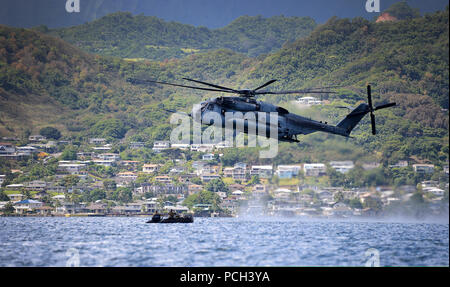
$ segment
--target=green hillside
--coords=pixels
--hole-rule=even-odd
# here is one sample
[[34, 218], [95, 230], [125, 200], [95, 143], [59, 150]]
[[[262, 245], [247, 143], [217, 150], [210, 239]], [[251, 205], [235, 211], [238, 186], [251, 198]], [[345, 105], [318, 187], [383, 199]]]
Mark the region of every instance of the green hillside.
[[[406, 21], [375, 23], [360, 19], [333, 19], [315, 29], [309, 36], [264, 57], [251, 58], [246, 55], [223, 49], [194, 54], [183, 58], [163, 61], [135, 61], [89, 54], [59, 39], [33, 30], [19, 29], [0, 26], [0, 135], [23, 135], [48, 125], [58, 127], [65, 138], [70, 138], [76, 141], [90, 137], [107, 137], [118, 145], [118, 151], [124, 150], [126, 146], [117, 142], [142, 141], [150, 144], [155, 140], [167, 139], [172, 128], [162, 107], [186, 111], [203, 97], [211, 97], [215, 94], [155, 86], [131, 85], [125, 81], [128, 77], [157, 79], [179, 83], [182, 77], [190, 77], [238, 88], [252, 88], [271, 78], [280, 80], [270, 87], [274, 90], [336, 84], [344, 86], [337, 95], [329, 96], [330, 104], [319, 106], [306, 110], [298, 110], [289, 103], [290, 97], [267, 97], [268, 101], [277, 102], [294, 112], [336, 124], [349, 111], [335, 108], [336, 105], [354, 105], [361, 100], [366, 101], [364, 88], [367, 82], [372, 83], [375, 104], [379, 104], [392, 100], [398, 103], [398, 107], [377, 112], [378, 135], [372, 137], [367, 117], [355, 131], [353, 140], [320, 133], [300, 137], [301, 144], [282, 143], [278, 155], [274, 160], [260, 160], [255, 149], [232, 149], [225, 152], [224, 158], [231, 162], [235, 159], [257, 162], [292, 163], [309, 161], [349, 159], [381, 160], [387, 164], [401, 159], [412, 158], [421, 162], [432, 162], [439, 165], [448, 160], [448, 109], [448, 60], [448, 10]], [[115, 29], [122, 27], [116, 23]]]
[[139, 15], [134, 17], [131, 13], [118, 12], [86, 24], [67, 28], [56, 29], [48, 31], [45, 27], [38, 27], [37, 29], [60, 37], [66, 41], [76, 45], [86, 51], [103, 55], [127, 58], [144, 58], [156, 60], [162, 60], [217, 49], [225, 48], [252, 56], [272, 52], [280, 48], [285, 42], [294, 40], [309, 35], [316, 25], [313, 19], [307, 17], [303, 18], [295, 17], [284, 17], [280, 16], [270, 18], [243, 16], [237, 19], [225, 27], [219, 29], [211, 30], [205, 27], [198, 27], [172, 22], [167, 22], [155, 17]]

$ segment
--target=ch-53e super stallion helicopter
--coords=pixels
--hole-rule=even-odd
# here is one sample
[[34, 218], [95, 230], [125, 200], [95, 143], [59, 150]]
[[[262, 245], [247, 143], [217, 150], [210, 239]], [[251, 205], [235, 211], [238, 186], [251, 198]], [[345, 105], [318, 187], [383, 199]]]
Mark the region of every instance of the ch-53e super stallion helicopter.
[[[200, 113], [200, 120], [209, 112], [215, 112], [221, 115], [223, 124], [226, 121], [224, 116], [226, 112], [243, 112], [241, 113], [253, 112], [278, 113], [277, 139], [281, 141], [292, 142], [298, 142], [297, 135], [302, 134], [306, 135], [317, 131], [340, 135], [340, 136], [349, 137], [351, 132], [364, 116], [369, 113], [371, 120], [372, 134], [375, 135], [376, 131], [374, 111], [394, 106], [397, 103], [390, 103], [372, 107], [371, 86], [367, 85], [368, 104], [362, 103], [354, 109], [341, 121], [336, 125], [330, 125], [326, 122], [316, 121], [290, 112], [284, 108], [254, 99], [259, 95], [295, 94], [316, 93], [334, 93], [334, 92], [315, 89], [298, 90], [288, 91], [278, 91], [278, 92], [262, 90], [261, 89], [275, 82], [277, 80], [271, 80], [260, 86], [252, 90], [237, 90], [201, 81], [186, 78], [182, 78], [185, 80], [208, 86], [209, 88], [176, 84], [151, 80], [129, 79], [127, 80], [134, 84], [147, 84], [152, 83], [199, 90], [219, 92], [239, 95], [232, 97], [219, 97], [203, 101], [196, 108], [195, 105], [190, 116]], [[244, 133], [248, 133], [248, 125], [252, 124], [246, 121], [245, 126]], [[258, 129], [258, 121], [254, 121], [257, 131]], [[265, 137], [269, 137], [268, 130]]]

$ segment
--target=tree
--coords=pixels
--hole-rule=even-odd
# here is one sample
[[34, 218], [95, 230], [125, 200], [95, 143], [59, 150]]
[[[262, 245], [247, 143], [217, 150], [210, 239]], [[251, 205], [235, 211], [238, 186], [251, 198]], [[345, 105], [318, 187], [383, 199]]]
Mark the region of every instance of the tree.
[[12, 202], [8, 202], [3, 208], [3, 209], [4, 214], [11, 214], [15, 212], [15, 210], [13, 206]]
[[361, 202], [358, 198], [354, 198], [349, 201], [349, 206], [352, 208], [358, 209], [362, 209], [363, 207], [362, 203]]
[[205, 187], [206, 190], [212, 192], [224, 192], [228, 193], [229, 191], [229, 189], [227, 185], [223, 182], [221, 178], [217, 178], [219, 179], [215, 179], [208, 182]]
[[77, 158], [77, 151], [76, 147], [72, 145], [67, 145], [61, 155], [61, 159], [64, 160], [76, 160]]
[[46, 128], [42, 128], [39, 133], [40, 135], [44, 136], [49, 139], [53, 139], [58, 140], [61, 136], [61, 134], [59, 130], [53, 127], [44, 127]]
[[0, 192], [0, 201], [9, 201], [10, 199], [2, 189]]
[[68, 175], [63, 178], [63, 184], [64, 186], [69, 188], [73, 186], [77, 185], [80, 179], [77, 175]]

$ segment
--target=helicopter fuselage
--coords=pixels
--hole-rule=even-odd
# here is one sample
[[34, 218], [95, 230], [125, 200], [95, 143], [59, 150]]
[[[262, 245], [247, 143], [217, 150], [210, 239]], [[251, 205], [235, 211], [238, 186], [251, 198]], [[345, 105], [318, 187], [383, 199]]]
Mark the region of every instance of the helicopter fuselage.
[[[276, 131], [277, 130], [276, 136], [279, 141], [297, 142], [296, 135], [302, 134], [306, 135], [317, 131], [321, 131], [346, 136], [349, 134], [342, 128], [333, 125], [329, 125], [325, 122], [317, 121], [298, 115], [291, 113], [284, 108], [268, 103], [262, 101], [258, 101], [253, 98], [239, 97], [220, 97], [201, 102], [199, 106], [193, 109], [192, 115], [200, 113], [202, 117], [194, 117], [194, 120], [201, 121], [202, 124], [210, 125], [214, 124], [208, 120], [214, 117], [209, 113], [214, 113], [215, 116], [220, 115], [223, 129], [227, 127], [227, 123], [230, 119], [226, 117], [226, 113], [241, 113], [247, 115], [244, 120], [233, 118], [234, 124], [241, 120], [244, 127], [244, 133], [248, 133], [252, 128], [256, 133], [265, 128], [263, 134], [267, 137], [275, 137], [269, 133], [271, 124], [270, 117], [270, 113], [277, 113]], [[261, 113], [265, 113], [265, 122], [257, 120]], [[254, 116], [248, 117], [249, 113], [253, 113]]]

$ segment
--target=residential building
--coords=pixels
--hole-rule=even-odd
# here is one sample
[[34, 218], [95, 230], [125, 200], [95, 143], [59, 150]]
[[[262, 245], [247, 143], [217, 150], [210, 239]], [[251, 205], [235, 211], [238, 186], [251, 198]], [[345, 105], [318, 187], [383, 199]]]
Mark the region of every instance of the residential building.
[[190, 148], [190, 144], [184, 144], [180, 143], [176, 144], [175, 143], [170, 145], [172, 146], [170, 147], [182, 150], [188, 150]]
[[214, 160], [215, 158], [214, 154], [210, 153], [206, 153], [208, 154], [205, 154], [202, 156], [202, 160], [208, 161], [210, 160]]
[[61, 161], [58, 165], [58, 169], [59, 171], [63, 171], [73, 175], [81, 174], [79, 173], [86, 168], [86, 164], [74, 163], [61, 163]]
[[256, 175], [259, 176], [261, 178], [268, 178], [272, 177], [273, 171], [273, 166], [271, 165], [254, 165], [251, 167], [250, 174], [252, 176]]
[[322, 176], [326, 175], [326, 168], [325, 164], [321, 163], [312, 163], [310, 164], [306, 163], [303, 165], [304, 175], [307, 176]]
[[263, 195], [268, 193], [268, 189], [266, 185], [259, 184], [255, 184], [257, 185], [254, 185], [252, 189], [252, 193], [256, 195]]
[[1, 187], [6, 177], [6, 175], [0, 175], [0, 187]]
[[39, 151], [34, 147], [30, 146], [25, 146], [23, 147], [17, 147], [16, 150], [17, 155], [31, 156], [34, 153]]
[[172, 179], [168, 176], [156, 176], [155, 179], [157, 182], [164, 183], [172, 183]]
[[290, 178], [298, 176], [299, 173], [302, 168], [301, 165], [279, 165], [277, 168], [276, 172], [275, 172], [277, 176], [281, 179], [290, 179]]
[[220, 176], [217, 174], [202, 174], [201, 176], [201, 180], [204, 182], [208, 182], [215, 179], [220, 179]]
[[346, 173], [355, 167], [353, 161], [332, 161], [328, 164], [338, 172], [345, 174]]
[[40, 207], [44, 204], [42, 202], [30, 199], [26, 199], [26, 200], [19, 201], [14, 203], [14, 209], [17, 211], [15, 212], [21, 214], [23, 213], [31, 211], [36, 208]]
[[16, 148], [13, 144], [9, 143], [2, 143], [4, 142], [0, 143], [0, 156], [11, 156], [15, 155], [16, 149]]
[[112, 161], [114, 162], [120, 160], [120, 155], [115, 153], [102, 153], [104, 154], [99, 154], [98, 153], [97, 158], [103, 160]]
[[95, 165], [101, 165], [106, 167], [110, 167], [115, 165], [115, 161], [109, 160], [105, 160], [97, 159], [92, 161]]
[[322, 103], [322, 101], [317, 99], [317, 98], [309, 96], [307, 96], [305, 97], [299, 98], [297, 99], [297, 103], [305, 105], [321, 105]]
[[46, 137], [41, 135], [30, 135], [28, 139], [29, 139], [29, 141], [35, 142], [39, 142], [47, 140], [46, 139]]
[[188, 187], [188, 193], [191, 194], [195, 194], [201, 192], [203, 190], [203, 186], [201, 185], [193, 184], [189, 184]]
[[432, 164], [414, 164], [413, 166], [414, 172], [419, 173], [433, 173], [434, 171], [434, 165]]
[[22, 200], [24, 196], [23, 194], [7, 194], [7, 195], [10, 199], [10, 201], [14, 202], [18, 202]]
[[99, 145], [104, 145], [106, 143], [106, 139], [104, 138], [90, 138], [89, 141], [90, 144]]
[[122, 182], [126, 182], [128, 183], [132, 182], [136, 180], [138, 176], [134, 172], [130, 172], [129, 171], [125, 172], [121, 172], [117, 174], [118, 179]]
[[397, 163], [393, 165], [389, 165], [390, 168], [400, 168], [407, 167], [408, 165], [408, 161], [404, 160], [400, 160], [402, 161], [398, 161]]
[[155, 141], [153, 145], [152, 151], [159, 152], [163, 150], [171, 148], [170, 147], [170, 142], [168, 141]]
[[132, 149], [137, 149], [142, 148], [146, 145], [145, 144], [144, 142], [132, 142], [129, 144], [129, 148]]
[[142, 171], [145, 173], [152, 173], [157, 172], [160, 166], [159, 164], [144, 164], [143, 167]]
[[37, 191], [41, 191], [46, 189], [47, 185], [48, 184], [44, 181], [36, 180], [24, 184], [25, 188], [29, 190]]

